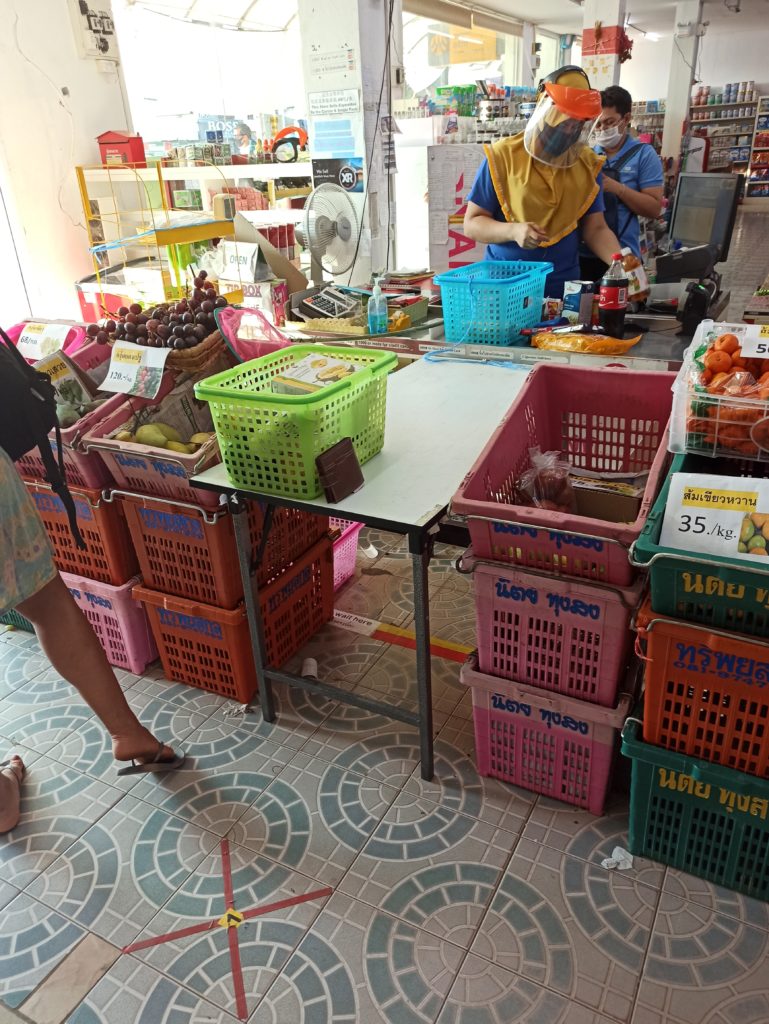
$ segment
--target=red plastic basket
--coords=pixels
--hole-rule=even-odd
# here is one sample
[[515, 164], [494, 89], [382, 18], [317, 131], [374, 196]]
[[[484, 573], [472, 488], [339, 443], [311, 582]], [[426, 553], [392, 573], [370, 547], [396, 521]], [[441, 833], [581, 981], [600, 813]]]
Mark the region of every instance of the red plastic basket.
[[[258, 688], [245, 612], [242, 607], [226, 610], [137, 587], [134, 595], [145, 603], [166, 677], [245, 703], [252, 699]], [[297, 652], [333, 614], [333, 574], [331, 541], [326, 538], [315, 545], [291, 566], [289, 570], [268, 585], [260, 594], [267, 654], [270, 664], [280, 666]]]
[[611, 588], [603, 585], [540, 574], [474, 559], [470, 552], [462, 558], [462, 571], [473, 571], [479, 669], [496, 677], [531, 685], [604, 706], [613, 707], [631, 648], [631, 618], [640, 601], [643, 585], [640, 581], [630, 588]]
[[657, 615], [646, 603], [639, 617], [639, 642], [646, 650], [644, 721], [643, 737], [646, 742], [763, 778], [769, 778], [769, 669], [769, 644], [743, 635], [719, 631]]
[[629, 709], [632, 696], [623, 694], [616, 709], [610, 709], [559, 695], [548, 695], [542, 690], [498, 679], [478, 671], [475, 655], [461, 669], [460, 680], [472, 689], [477, 768], [481, 775], [493, 777], [585, 809], [596, 815], [602, 815], [619, 734]]
[[111, 664], [139, 675], [158, 655], [144, 607], [136, 600], [132, 593], [139, 578], [135, 578], [118, 587], [62, 572], [62, 579], [94, 630]]
[[[542, 364], [532, 371], [518, 396], [452, 500], [452, 513], [468, 517], [470, 537], [476, 557], [622, 585], [632, 582], [634, 571], [628, 560], [628, 548], [640, 534], [660, 486], [668, 458], [666, 450], [674, 374], [637, 372], [610, 368], [594, 369]], [[517, 482], [530, 465], [529, 450], [536, 445], [543, 451], [558, 450], [576, 469], [615, 474], [650, 473], [636, 522], [619, 523], [513, 504]]]
[[105, 583], [121, 586], [137, 573], [138, 565], [127, 527], [119, 506], [106, 500], [101, 491], [70, 488], [75, 505], [77, 522], [86, 545], [85, 551], [78, 548], [72, 535], [66, 510], [61, 500], [48, 484], [25, 482], [49, 536], [58, 569]]
[[[72, 486], [91, 488], [101, 488], [112, 482], [111, 474], [97, 454], [85, 452], [80, 446], [80, 441], [84, 434], [95, 428], [98, 423], [125, 402], [125, 395], [112, 395], [97, 409], [83, 417], [71, 427], [61, 430], [62, 453], [67, 483]], [[107, 361], [110, 355], [110, 347], [93, 342], [85, 345], [68, 357], [85, 372], [97, 369]], [[43, 480], [45, 476], [45, 466], [36, 448], [17, 460], [16, 467], [21, 476], [30, 480]], [[48, 435], [52, 448], [57, 451], [55, 431]]]
[[[197, 506], [121, 492], [113, 492], [121, 497], [126, 518], [137, 554], [145, 585], [153, 589], [224, 608], [233, 608], [244, 598], [232, 519], [225, 507], [213, 512]], [[272, 525], [257, 577], [260, 587], [277, 576], [291, 563], [328, 532], [328, 519], [297, 510], [280, 508], [274, 511]], [[253, 549], [261, 543], [265, 506], [256, 502], [246, 502]]]
[[358, 522], [332, 517], [329, 521], [330, 528], [342, 531], [333, 543], [334, 561], [334, 591], [338, 590], [350, 579], [355, 575], [357, 561], [358, 539], [364, 524]]

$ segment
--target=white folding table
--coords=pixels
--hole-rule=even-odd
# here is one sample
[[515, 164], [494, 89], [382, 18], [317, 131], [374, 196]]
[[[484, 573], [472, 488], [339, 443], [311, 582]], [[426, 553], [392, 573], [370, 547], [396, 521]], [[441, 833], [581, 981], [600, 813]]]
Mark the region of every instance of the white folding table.
[[[259, 684], [259, 697], [265, 721], [275, 721], [272, 683], [277, 682], [298, 687], [417, 726], [420, 734], [421, 770], [424, 779], [433, 777], [433, 744], [428, 574], [434, 535], [456, 490], [523, 385], [531, 367], [423, 359], [389, 376], [385, 441], [382, 451], [362, 466], [365, 484], [359, 491], [333, 506], [322, 497], [310, 500], [295, 499], [233, 486], [222, 464], [195, 476], [193, 485], [222, 493], [233, 515], [248, 623]], [[418, 712], [355, 695], [325, 682], [312, 680], [267, 664], [259, 599], [253, 562], [245, 503], [251, 499], [266, 503], [262, 551], [275, 507], [290, 507], [321, 515], [331, 515], [407, 536], [413, 568]]]

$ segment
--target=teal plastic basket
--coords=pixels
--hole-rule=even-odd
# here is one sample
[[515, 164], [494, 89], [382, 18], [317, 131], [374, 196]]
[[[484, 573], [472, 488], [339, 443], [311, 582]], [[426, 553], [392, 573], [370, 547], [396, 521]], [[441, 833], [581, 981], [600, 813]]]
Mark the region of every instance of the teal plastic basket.
[[10, 626], [31, 633], [35, 632], [34, 626], [21, 614], [14, 610], [11, 610], [0, 616], [0, 625]]
[[535, 326], [542, 318], [542, 303], [546, 278], [555, 268], [548, 262], [497, 261], [488, 260], [449, 271], [436, 277], [435, 281], [441, 288], [445, 336], [449, 343], [476, 343], [496, 345], [528, 344], [521, 338], [521, 330]]

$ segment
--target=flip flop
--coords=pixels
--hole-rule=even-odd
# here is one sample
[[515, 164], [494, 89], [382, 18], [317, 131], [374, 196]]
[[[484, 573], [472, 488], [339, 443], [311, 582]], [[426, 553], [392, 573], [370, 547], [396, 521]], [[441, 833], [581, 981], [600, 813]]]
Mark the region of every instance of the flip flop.
[[27, 772], [26, 765], [22, 762], [22, 773], [20, 778], [14, 769], [12, 764], [13, 758], [0, 763], [0, 772], [2, 772], [6, 769], [10, 769], [10, 774], [15, 778], [20, 790], [22, 781], [25, 777]]
[[131, 765], [117, 771], [117, 776], [128, 776], [149, 773], [157, 773], [171, 771], [178, 769], [185, 761], [185, 754], [178, 754], [173, 758], [169, 760], [160, 760], [165, 744], [159, 740], [158, 749], [155, 756], [152, 761], [142, 763], [138, 763], [135, 759], [131, 759]]

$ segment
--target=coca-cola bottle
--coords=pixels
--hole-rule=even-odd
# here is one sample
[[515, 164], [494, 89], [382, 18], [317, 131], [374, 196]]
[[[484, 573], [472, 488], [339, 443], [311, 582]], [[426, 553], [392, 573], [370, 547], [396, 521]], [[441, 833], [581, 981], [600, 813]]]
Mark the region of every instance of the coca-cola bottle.
[[624, 338], [624, 324], [628, 299], [628, 277], [622, 263], [622, 256], [620, 252], [612, 256], [612, 263], [600, 283], [599, 300], [599, 316], [600, 326], [606, 334], [618, 338]]

